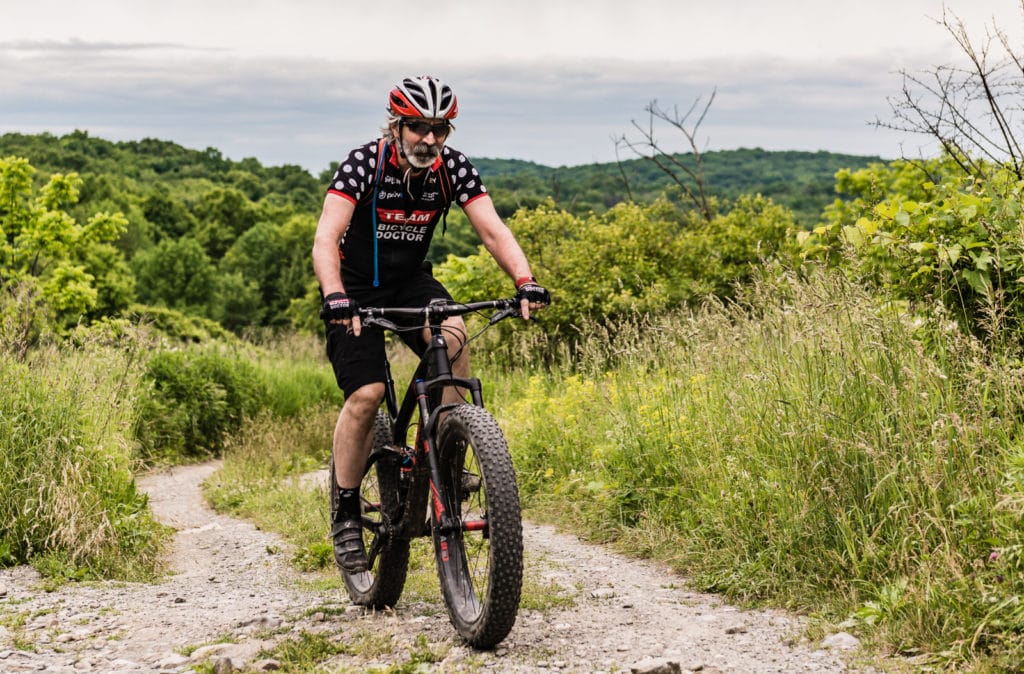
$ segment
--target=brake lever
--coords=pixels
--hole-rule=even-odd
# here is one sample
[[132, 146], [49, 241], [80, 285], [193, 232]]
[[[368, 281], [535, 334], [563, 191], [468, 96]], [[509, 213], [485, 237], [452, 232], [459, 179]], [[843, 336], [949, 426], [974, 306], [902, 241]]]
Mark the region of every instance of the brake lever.
[[398, 326], [392, 322], [382, 317], [370, 315], [362, 318], [363, 325], [368, 326], [380, 327], [389, 330], [396, 332], [398, 331]]
[[489, 325], [493, 325], [506, 318], [519, 315], [519, 309], [515, 307], [508, 307], [495, 313], [489, 320]]

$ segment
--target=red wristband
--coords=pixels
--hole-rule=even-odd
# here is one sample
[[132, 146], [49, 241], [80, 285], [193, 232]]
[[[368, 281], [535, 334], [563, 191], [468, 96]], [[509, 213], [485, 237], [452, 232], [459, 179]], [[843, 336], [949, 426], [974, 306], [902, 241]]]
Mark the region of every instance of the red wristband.
[[515, 279], [515, 285], [517, 290], [523, 285], [527, 283], [536, 283], [535, 277], [531, 276], [527, 276], [523, 277]]

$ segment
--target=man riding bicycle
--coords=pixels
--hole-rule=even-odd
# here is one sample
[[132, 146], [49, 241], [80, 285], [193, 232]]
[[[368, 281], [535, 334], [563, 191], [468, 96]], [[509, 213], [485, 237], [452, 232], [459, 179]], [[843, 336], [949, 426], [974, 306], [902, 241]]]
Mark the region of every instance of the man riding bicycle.
[[[489, 253], [515, 283], [523, 317], [550, 303], [549, 292], [535, 281], [526, 258], [510, 229], [502, 222], [474, 166], [463, 154], [445, 145], [458, 112], [457, 100], [449, 85], [430, 75], [405, 79], [390, 91], [383, 137], [355, 149], [341, 162], [328, 186], [311, 253], [323, 300], [321, 315], [325, 323], [327, 353], [345, 400], [333, 432], [334, 486], [338, 491], [338, 506], [331, 529], [336, 563], [349, 574], [367, 570], [367, 559], [361, 535], [359, 488], [372, 441], [371, 428], [384, 394], [384, 334], [378, 329], [361, 327], [358, 306], [426, 306], [434, 299], [453, 299], [424, 262], [434, 230], [454, 201], [462, 208]], [[454, 377], [469, 377], [469, 356], [464, 344], [466, 329], [460, 316], [445, 320]], [[418, 354], [422, 354], [429, 338], [416, 331], [403, 333], [402, 340]], [[445, 390], [445, 402], [459, 402], [459, 392], [453, 386]]]

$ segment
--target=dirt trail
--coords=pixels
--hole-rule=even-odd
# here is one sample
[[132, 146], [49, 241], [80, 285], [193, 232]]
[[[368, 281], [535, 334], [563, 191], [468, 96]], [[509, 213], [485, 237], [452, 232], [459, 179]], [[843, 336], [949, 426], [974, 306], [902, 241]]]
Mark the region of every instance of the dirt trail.
[[565, 589], [575, 600], [565, 609], [522, 610], [510, 636], [493, 652], [479, 653], [459, 645], [440, 602], [402, 601], [396, 611], [373, 615], [350, 605], [342, 591], [314, 592], [299, 582], [303, 576], [290, 568], [282, 541], [250, 524], [216, 514], [204, 504], [198, 485], [218, 467], [211, 463], [146, 476], [140, 482], [158, 519], [177, 529], [170, 565], [174, 572], [158, 584], [93, 583], [67, 586], [53, 593], [41, 590], [36, 572], [24, 566], [0, 572], [0, 668], [0, 672], [44, 671], [59, 672], [179, 672], [206, 661], [251, 669], [271, 668], [274, 663], [261, 661], [260, 649], [303, 631], [336, 635], [389, 634], [397, 648], [384, 655], [341, 656], [330, 665], [342, 671], [358, 671], [407, 661], [422, 634], [432, 651], [446, 654], [435, 671], [554, 672], [624, 672], [645, 665], [708, 672], [848, 672], [840, 650], [801, 642], [799, 621], [779, 611], [740, 611], [712, 596], [681, 590], [682, 579], [652, 564], [628, 559], [543, 526], [523, 525], [528, 564], [541, 583]]

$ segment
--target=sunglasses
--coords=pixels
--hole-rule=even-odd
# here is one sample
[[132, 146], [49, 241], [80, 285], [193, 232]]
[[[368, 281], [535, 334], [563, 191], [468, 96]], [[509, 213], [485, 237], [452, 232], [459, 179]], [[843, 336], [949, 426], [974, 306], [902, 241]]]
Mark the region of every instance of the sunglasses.
[[418, 120], [411, 120], [409, 121], [404, 121], [404, 126], [417, 135], [421, 136], [425, 136], [432, 132], [435, 137], [442, 138], [447, 136], [453, 128], [448, 121], [434, 123]]

